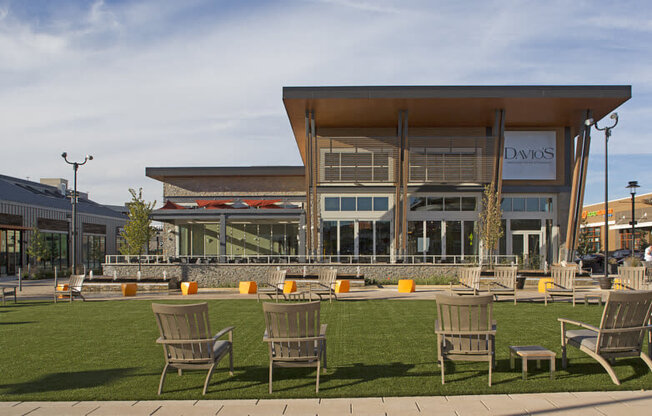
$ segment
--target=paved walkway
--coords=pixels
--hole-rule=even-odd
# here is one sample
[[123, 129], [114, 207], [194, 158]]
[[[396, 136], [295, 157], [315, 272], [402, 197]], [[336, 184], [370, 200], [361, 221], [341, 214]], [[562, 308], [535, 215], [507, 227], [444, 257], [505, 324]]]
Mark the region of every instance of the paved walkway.
[[620, 391], [616, 392], [551, 393], [530, 394], [414, 397], [357, 398], [325, 399], [229, 400], [155, 401], [79, 402], [0, 402], [0, 415], [10, 416], [17, 415], [90, 415], [161, 416], [182, 415], [189, 416], [198, 415], [243, 416], [249, 415], [282, 416], [314, 415], [325, 416], [404, 416], [427, 415], [447, 416], [482, 415], [580, 415], [622, 416], [650, 415], [652, 411], [652, 391]]
[[[161, 292], [151, 292], [139, 291], [135, 297], [123, 297], [120, 292], [84, 292], [84, 296], [89, 300], [126, 300], [199, 299], [256, 299], [256, 295], [243, 295], [239, 293], [237, 288], [200, 288], [198, 294], [189, 296], [183, 296], [180, 290], [173, 290]], [[414, 293], [399, 293], [396, 285], [388, 285], [381, 288], [374, 286], [369, 286], [362, 288], [352, 288], [349, 293], [338, 294], [338, 298], [344, 300], [384, 299], [399, 300], [434, 299], [436, 294], [447, 290], [449, 286], [429, 286], [419, 285]], [[18, 301], [39, 300], [53, 300], [54, 280], [49, 278], [44, 280], [22, 280], [22, 290], [18, 292]], [[539, 293], [535, 286], [526, 286], [525, 289], [517, 291], [518, 302], [543, 302], [543, 294]], [[597, 286], [586, 289], [592, 293], [601, 294], [605, 300], [607, 291], [600, 291]], [[66, 283], [68, 279], [59, 279], [58, 283]], [[584, 298], [578, 297], [577, 302], [582, 303]], [[0, 285], [8, 280], [4, 278], [0, 280]], [[12, 285], [18, 282], [12, 279]], [[503, 296], [500, 299], [512, 299]]]

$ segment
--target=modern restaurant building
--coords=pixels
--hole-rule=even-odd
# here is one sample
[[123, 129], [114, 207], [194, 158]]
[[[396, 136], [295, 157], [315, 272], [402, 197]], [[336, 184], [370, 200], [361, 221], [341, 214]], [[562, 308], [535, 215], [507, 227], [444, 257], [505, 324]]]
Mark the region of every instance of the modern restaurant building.
[[303, 166], [208, 167], [147, 167], [146, 175], [163, 183], [165, 205], [154, 213], [153, 219], [164, 222], [164, 255], [194, 262], [237, 262], [241, 261], [367, 263], [432, 263], [474, 261], [481, 252], [477, 228], [484, 186], [493, 184], [502, 202], [504, 235], [499, 244], [499, 254], [520, 256], [536, 268], [558, 261], [574, 249], [577, 240], [591, 136], [583, 121], [589, 118], [600, 120], [631, 97], [631, 86], [383, 86], [379, 87], [284, 87], [283, 101]]

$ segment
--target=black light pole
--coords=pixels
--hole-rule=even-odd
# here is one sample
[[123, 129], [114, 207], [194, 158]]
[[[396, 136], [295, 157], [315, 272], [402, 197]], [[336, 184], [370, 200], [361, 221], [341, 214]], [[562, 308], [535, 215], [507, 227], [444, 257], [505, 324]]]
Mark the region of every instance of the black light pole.
[[635, 243], [635, 227], [636, 223], [635, 216], [635, 198], [636, 190], [639, 186], [637, 181], [629, 181], [626, 188], [630, 189], [631, 196], [632, 198], [631, 202], [632, 210], [632, 221], [629, 223], [632, 225], [631, 248], [631, 256], [634, 257]]
[[608, 186], [608, 140], [611, 135], [611, 131], [618, 123], [618, 114], [615, 112], [611, 114], [610, 118], [615, 121], [613, 125], [601, 128], [598, 127], [597, 122], [595, 122], [591, 119], [586, 120], [585, 123], [588, 126], [594, 125], [597, 130], [605, 132], [605, 199], [604, 216], [605, 220], [604, 245], [604, 273], [605, 279], [608, 279], [608, 255], [609, 251], [608, 244], [609, 239], [608, 238]]
[[77, 241], [76, 237], [77, 233], [77, 204], [78, 200], [77, 189], [77, 173], [79, 166], [86, 164], [88, 160], [93, 160], [93, 156], [87, 154], [83, 162], [72, 162], [67, 159], [67, 153], [63, 152], [61, 155], [67, 163], [73, 166], [74, 176], [74, 188], [71, 203], [72, 201], [72, 254], [71, 258], [72, 262], [72, 275], [76, 274], [76, 255]]

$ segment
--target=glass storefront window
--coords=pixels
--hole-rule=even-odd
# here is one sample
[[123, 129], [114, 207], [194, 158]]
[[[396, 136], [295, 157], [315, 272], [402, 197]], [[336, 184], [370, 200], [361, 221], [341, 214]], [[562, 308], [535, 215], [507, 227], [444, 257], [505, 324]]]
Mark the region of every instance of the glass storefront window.
[[428, 197], [427, 200], [428, 207], [428, 211], [442, 211], [443, 209], [443, 198], [441, 197]]
[[101, 268], [101, 264], [104, 259], [106, 252], [105, 242], [106, 238], [104, 235], [95, 235], [83, 234], [82, 239], [82, 263], [86, 266], [88, 270], [97, 270]]
[[539, 198], [532, 198], [528, 197], [527, 199], [526, 197], [526, 211], [529, 212], [535, 212], [539, 211]]
[[373, 198], [374, 204], [374, 211], [387, 211], [388, 209], [388, 198], [386, 197], [375, 197]]
[[358, 197], [357, 200], [357, 210], [360, 211], [371, 211], [372, 209], [372, 197]]
[[[390, 221], [375, 221], [376, 233], [376, 255], [380, 255], [389, 256], [390, 252], [391, 241], [390, 226]], [[385, 259], [378, 259], [376, 260], [387, 261], [390, 259], [389, 258]]]
[[446, 221], [446, 255], [462, 255], [462, 221]]
[[552, 198], [540, 198], [540, 211], [545, 212], [552, 212]]
[[413, 255], [422, 254], [423, 244], [423, 221], [408, 221], [408, 229], [407, 231], [408, 239], [407, 243], [408, 255]]
[[323, 221], [322, 226], [323, 250], [323, 255], [337, 255], [337, 221]]
[[479, 242], [476, 235], [475, 230], [475, 221], [464, 221], [464, 255], [474, 255], [478, 254], [478, 246]]
[[354, 197], [342, 197], [341, 200], [341, 211], [356, 211], [356, 198]]
[[474, 197], [462, 197], [462, 211], [475, 211], [476, 209], [476, 198]]
[[340, 209], [340, 198], [338, 197], [326, 197], [325, 200], [325, 208], [324, 206], [325, 211], [339, 211]]
[[21, 247], [22, 231], [18, 230], [0, 230], [0, 274], [5, 275], [12, 275], [18, 272], [18, 267], [22, 266], [22, 252]]
[[534, 230], [539, 231], [541, 227], [541, 220], [537, 219], [511, 219], [511, 231]]
[[444, 200], [444, 210], [447, 211], [460, 211], [461, 207], [460, 201], [460, 197], [445, 197]]
[[441, 221], [426, 221], [426, 236], [428, 243], [427, 255], [441, 255]]
[[373, 249], [373, 221], [359, 221], [358, 226], [359, 255], [364, 256], [369, 256], [374, 254]]
[[410, 210], [413, 211], [420, 211], [425, 210], [427, 205], [426, 202], [426, 198], [424, 197], [410, 197]]
[[512, 211], [517, 212], [521, 212], [525, 211], [525, 199], [523, 198], [512, 198]]
[[355, 238], [354, 235], [354, 221], [340, 221], [340, 255], [353, 255], [354, 253]]
[[505, 197], [501, 199], [501, 210], [504, 212], [508, 212], [512, 211], [512, 198], [505, 198]]

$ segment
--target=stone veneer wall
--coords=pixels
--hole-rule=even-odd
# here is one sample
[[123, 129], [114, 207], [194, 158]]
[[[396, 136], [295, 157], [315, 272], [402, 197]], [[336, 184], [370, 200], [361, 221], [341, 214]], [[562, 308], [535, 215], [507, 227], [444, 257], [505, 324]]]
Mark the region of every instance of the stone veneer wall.
[[[414, 279], [427, 278], [440, 275], [455, 276], [457, 268], [462, 266], [446, 265], [415, 265], [393, 264], [360, 265], [328, 264], [321, 265], [309, 264], [289, 264], [271, 265], [249, 264], [217, 264], [213, 265], [181, 264], [141, 264], [141, 270], [142, 278], [162, 278], [165, 270], [167, 278], [177, 282], [186, 281], [197, 281], [201, 287], [214, 287], [235, 286], [239, 281], [250, 280], [259, 282], [264, 281], [269, 270], [278, 268], [287, 269], [289, 274], [303, 274], [305, 269], [305, 274], [316, 274], [323, 268], [336, 268], [340, 274], [362, 275], [366, 278], [381, 282], [389, 277], [393, 278], [408, 277]], [[133, 278], [138, 270], [138, 264], [120, 264], [116, 265], [103, 265], [103, 274], [112, 277], [115, 270], [118, 278]]]

